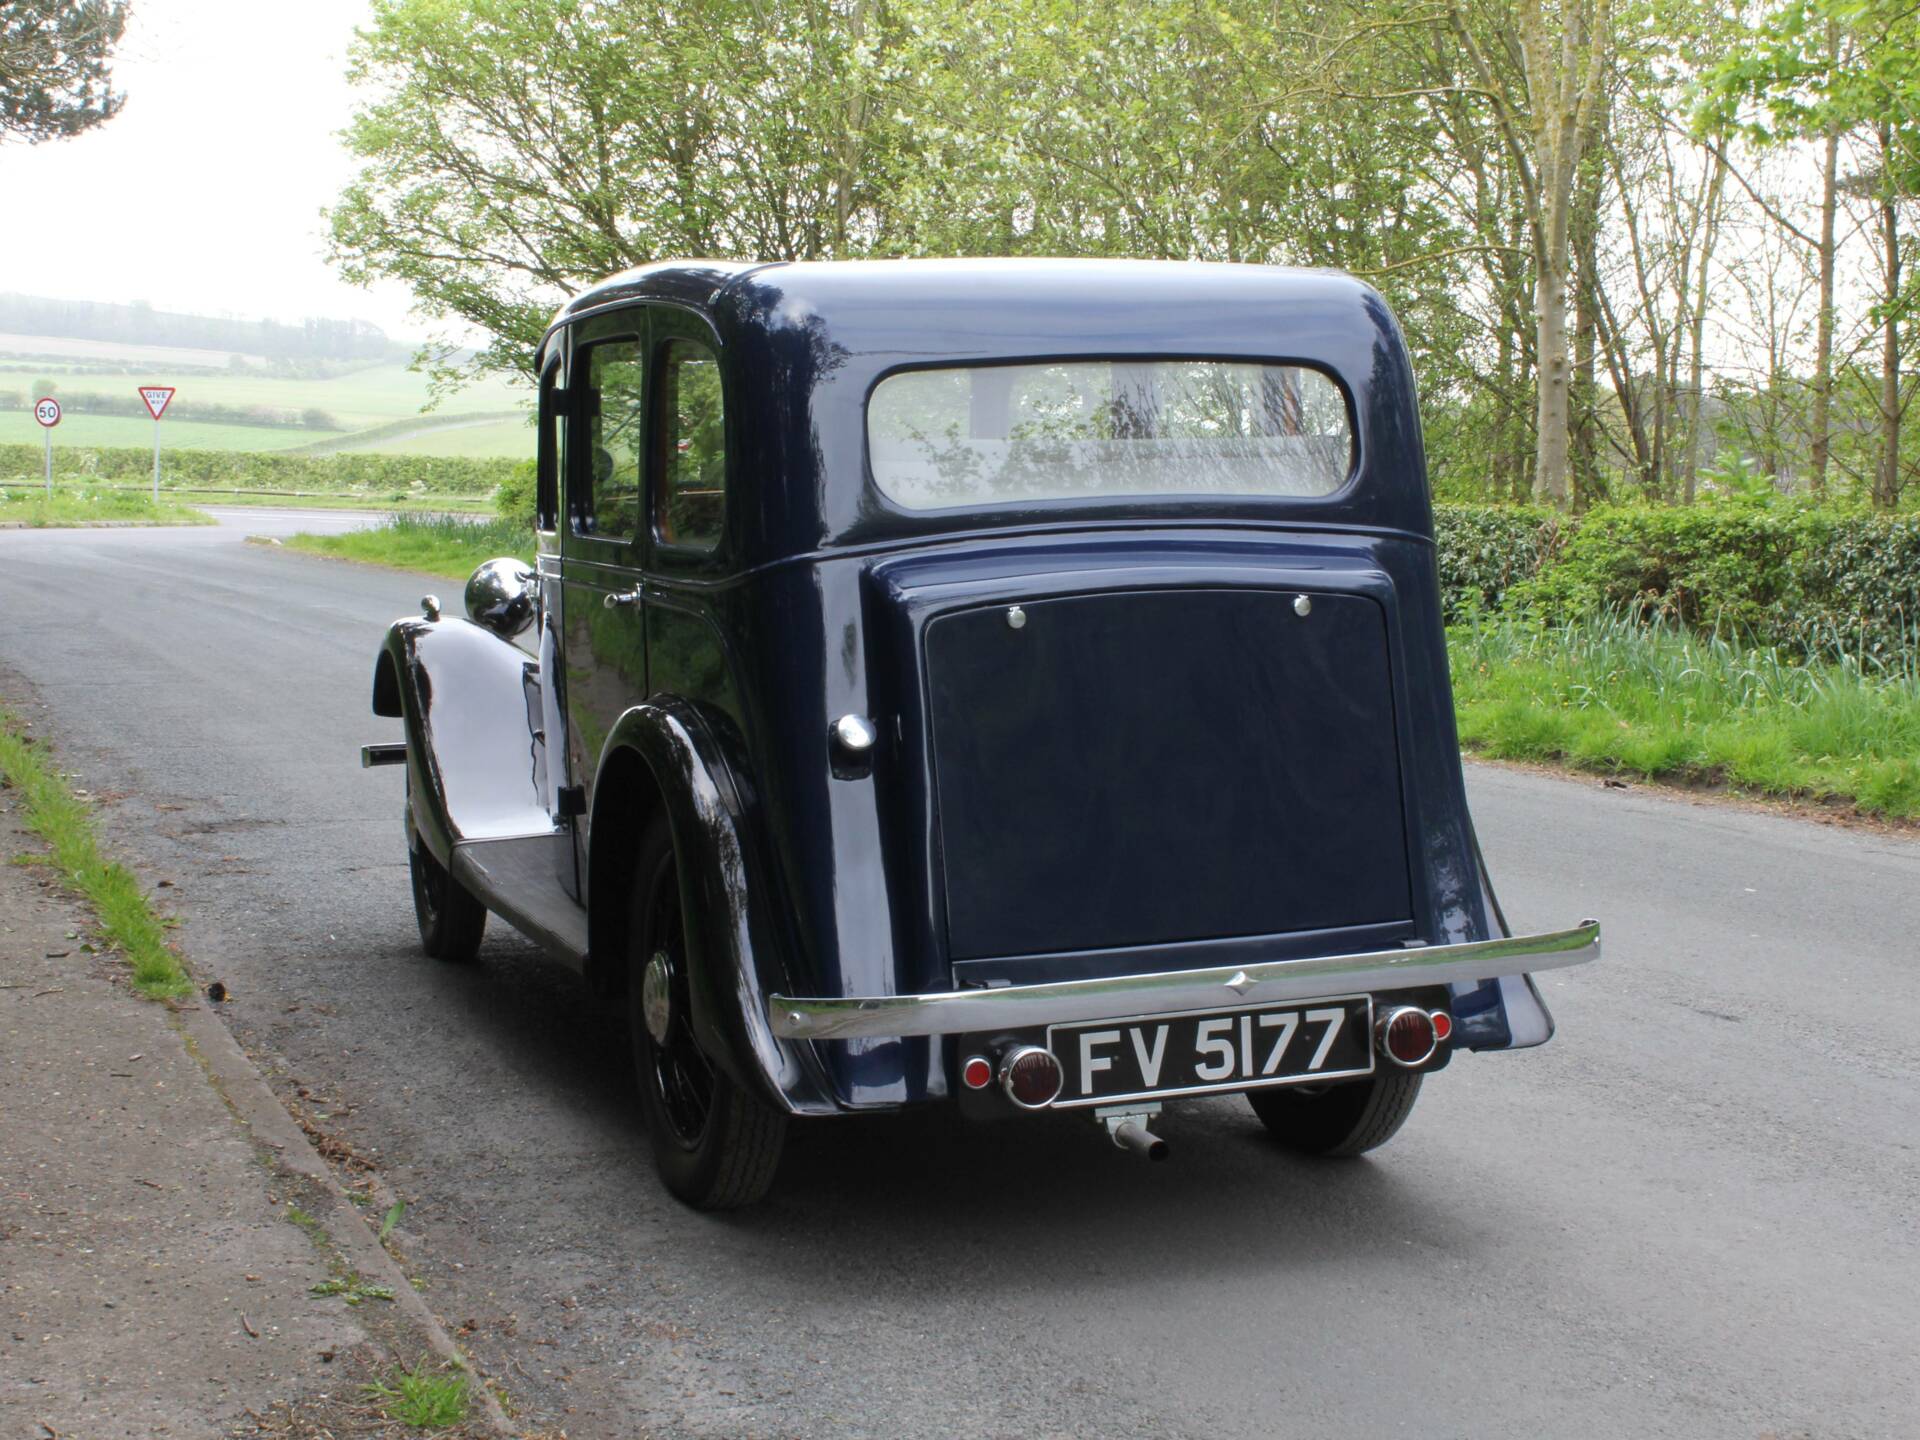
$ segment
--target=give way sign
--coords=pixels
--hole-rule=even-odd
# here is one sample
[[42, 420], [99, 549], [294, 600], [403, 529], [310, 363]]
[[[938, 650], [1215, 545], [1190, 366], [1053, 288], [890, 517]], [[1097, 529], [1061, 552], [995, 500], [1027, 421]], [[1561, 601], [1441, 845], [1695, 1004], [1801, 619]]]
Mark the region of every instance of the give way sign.
[[139, 387], [138, 393], [155, 420], [159, 421], [176, 393], [175, 387]]

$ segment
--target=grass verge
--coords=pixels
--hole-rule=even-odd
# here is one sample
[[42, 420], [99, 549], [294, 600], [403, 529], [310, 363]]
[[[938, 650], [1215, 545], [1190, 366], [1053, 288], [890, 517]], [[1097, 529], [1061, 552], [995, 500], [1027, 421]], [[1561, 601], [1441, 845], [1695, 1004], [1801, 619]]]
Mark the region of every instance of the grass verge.
[[134, 987], [152, 998], [182, 998], [191, 991], [191, 982], [181, 962], [166, 942], [164, 924], [154, 913], [135, 876], [119, 863], [105, 859], [99, 851], [93, 814], [88, 803], [73, 792], [40, 747], [23, 735], [13, 715], [0, 706], [0, 782], [20, 795], [24, 822], [48, 844], [52, 868], [66, 888], [90, 902], [106, 942], [121, 951], [130, 965]]
[[487, 497], [435, 495], [415, 496], [403, 494], [369, 495], [351, 492], [284, 495], [269, 493], [235, 493], [182, 487], [173, 493], [163, 489], [163, 496], [170, 493], [191, 498], [196, 505], [218, 508], [238, 507], [284, 509], [349, 510], [379, 512], [455, 513], [488, 516], [494, 515], [493, 502]]
[[40, 491], [0, 490], [0, 524], [23, 524], [32, 528], [70, 527], [102, 522], [133, 523], [162, 526], [214, 524], [214, 519], [197, 510], [164, 497], [157, 506], [146, 493], [131, 491], [93, 491], [56, 488], [51, 497]]
[[525, 525], [497, 518], [477, 520], [443, 513], [395, 513], [378, 526], [342, 534], [320, 535], [302, 532], [283, 542], [290, 548], [352, 560], [465, 580], [480, 563], [499, 556], [515, 556], [533, 563], [532, 533]]
[[1449, 634], [1460, 740], [1466, 749], [1495, 758], [1542, 761], [1600, 773], [1626, 773], [1650, 780], [1721, 786], [1769, 797], [1847, 802], [1871, 816], [1920, 820], [1920, 657], [1920, 647], [1907, 646], [1908, 660], [1891, 665], [1790, 655], [1622, 618], [1601, 618], [1546, 628], [1501, 618], [1457, 627]]
[[415, 1428], [430, 1430], [445, 1429], [464, 1423], [467, 1418], [471, 1399], [469, 1381], [465, 1375], [442, 1369], [431, 1369], [423, 1362], [411, 1370], [398, 1370], [390, 1377], [374, 1381], [363, 1388], [366, 1396], [387, 1418]]

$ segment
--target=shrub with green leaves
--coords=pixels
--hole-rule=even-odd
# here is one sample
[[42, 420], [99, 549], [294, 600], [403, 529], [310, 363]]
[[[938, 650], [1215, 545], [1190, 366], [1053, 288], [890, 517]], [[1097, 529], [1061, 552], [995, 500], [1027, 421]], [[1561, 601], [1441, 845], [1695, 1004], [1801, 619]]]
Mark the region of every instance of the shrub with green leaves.
[[1439, 504], [1435, 506], [1437, 561], [1445, 618], [1451, 623], [1480, 612], [1500, 610], [1513, 586], [1530, 579], [1559, 552], [1565, 533], [1560, 515], [1550, 509], [1472, 504]]
[[533, 459], [519, 463], [509, 475], [501, 481], [493, 496], [497, 513], [504, 519], [531, 532], [535, 525], [537, 505], [537, 464]]
[[1702, 505], [1670, 508], [1630, 507], [1595, 509], [1574, 524], [1555, 562], [1515, 589], [1514, 601], [1547, 622], [1611, 613], [1665, 618], [1693, 628], [1744, 634], [1757, 633], [1792, 589], [1796, 526], [1792, 514], [1745, 506]]

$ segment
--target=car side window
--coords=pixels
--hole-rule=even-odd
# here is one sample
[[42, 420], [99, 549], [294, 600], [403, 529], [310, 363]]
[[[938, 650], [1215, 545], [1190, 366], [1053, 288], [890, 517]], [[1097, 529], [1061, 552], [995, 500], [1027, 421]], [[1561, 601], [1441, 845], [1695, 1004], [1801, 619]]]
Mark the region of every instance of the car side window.
[[573, 525], [576, 533], [609, 540], [632, 540], [639, 533], [644, 447], [644, 382], [641, 345], [635, 338], [598, 342], [585, 349], [580, 400], [584, 445], [569, 488]]
[[672, 339], [661, 354], [659, 423], [661, 488], [655, 514], [656, 533], [661, 542], [678, 547], [709, 550], [718, 547], [724, 526], [726, 467], [724, 420], [720, 363], [712, 350], [696, 340]]

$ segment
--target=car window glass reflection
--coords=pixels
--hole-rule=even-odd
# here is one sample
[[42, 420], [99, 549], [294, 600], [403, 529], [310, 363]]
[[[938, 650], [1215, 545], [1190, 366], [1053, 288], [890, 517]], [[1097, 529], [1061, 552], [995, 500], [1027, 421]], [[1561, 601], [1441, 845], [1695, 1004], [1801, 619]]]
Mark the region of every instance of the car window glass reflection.
[[1335, 380], [1311, 368], [1241, 361], [1159, 360], [1080, 360], [902, 372], [876, 386], [868, 410], [869, 455], [874, 479], [891, 499], [912, 508], [1002, 504], [1021, 500], [1210, 495], [1320, 497], [1339, 491], [1351, 470], [1353, 445], [1345, 396]]
[[575, 524], [580, 532], [608, 539], [631, 539], [638, 533], [643, 449], [644, 386], [638, 341], [624, 340], [596, 345], [589, 350], [586, 405], [589, 504], [577, 507]]
[[712, 548], [719, 543], [724, 516], [725, 474], [724, 417], [718, 359], [704, 346], [692, 341], [673, 341], [666, 350], [662, 378], [664, 492], [660, 509], [659, 537], [673, 545]]

